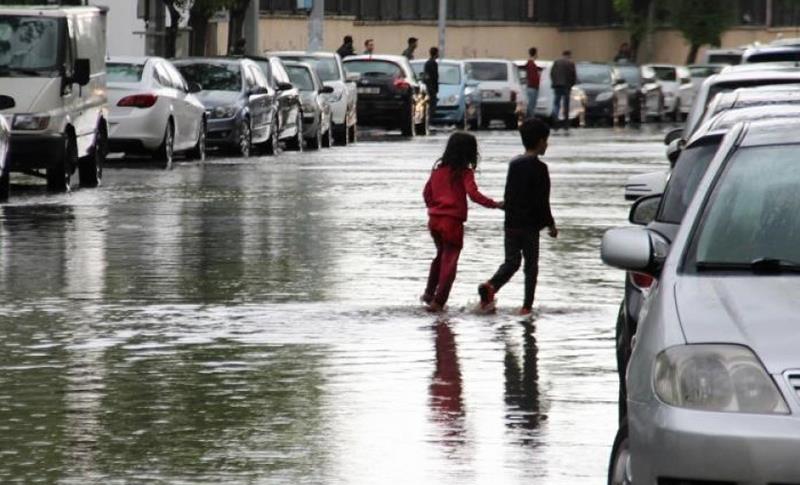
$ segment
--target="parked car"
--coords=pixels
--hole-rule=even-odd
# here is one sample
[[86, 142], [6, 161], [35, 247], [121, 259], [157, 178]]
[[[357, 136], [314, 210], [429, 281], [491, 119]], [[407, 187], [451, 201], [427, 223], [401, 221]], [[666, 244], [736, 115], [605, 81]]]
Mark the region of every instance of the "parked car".
[[744, 51], [742, 55], [742, 63], [762, 63], [785, 62], [800, 62], [800, 46], [796, 45], [763, 45], [752, 47]]
[[470, 79], [478, 82], [481, 96], [482, 128], [488, 128], [492, 120], [501, 120], [507, 129], [515, 129], [518, 124], [518, 119], [527, 111], [527, 94], [525, 89], [520, 83], [517, 67], [511, 61], [496, 59], [470, 59], [465, 61]]
[[158, 160], [166, 168], [172, 167], [174, 153], [185, 152], [190, 159], [203, 160], [205, 156], [206, 117], [204, 104], [192, 93], [200, 92], [200, 86], [196, 84], [189, 85], [173, 65], [164, 59], [156, 57], [112, 57], [107, 62], [106, 70], [108, 86], [109, 114], [109, 151], [140, 154], [145, 153]]
[[[0, 115], [0, 201], [4, 201], [8, 200], [10, 192], [10, 183], [8, 155], [10, 144], [10, 127], [5, 117]], [[7, 96], [0, 95], [0, 111], [6, 109], [13, 107], [14, 103], [13, 99]]]
[[327, 96], [334, 92], [334, 87], [323, 85], [316, 73], [315, 69], [308, 64], [302, 63], [286, 62], [285, 67], [292, 83], [300, 92], [302, 106], [304, 137], [307, 148], [314, 149], [331, 146], [332, 140], [331, 107]]
[[684, 217], [683, 224], [671, 244], [652, 230], [641, 228], [613, 229], [604, 235], [601, 255], [608, 265], [645, 274], [658, 280], [648, 299], [628, 369], [628, 413], [615, 439], [609, 470], [609, 483], [796, 483], [800, 474], [800, 462], [795, 458], [800, 445], [800, 360], [796, 295], [800, 294], [800, 251], [797, 245], [800, 173], [796, 168], [796, 154], [800, 146], [800, 122], [740, 123], [730, 130], [703, 177]]
[[800, 85], [790, 85], [765, 86], [752, 88], [740, 88], [733, 91], [716, 95], [709, 104], [702, 120], [701, 124], [715, 117], [722, 112], [752, 107], [769, 106], [796, 105], [800, 104]]
[[643, 124], [650, 119], [661, 120], [664, 112], [665, 100], [661, 84], [657, 81], [655, 71], [647, 66], [640, 66], [633, 64], [616, 64], [616, 68], [625, 81], [628, 87], [628, 101], [632, 120]]
[[400, 129], [404, 136], [427, 135], [429, 123], [428, 102], [427, 90], [424, 85], [416, 76], [407, 58], [393, 55], [362, 55], [349, 57], [343, 61], [346, 71], [359, 75], [358, 88], [358, 124], [366, 126], [377, 126], [389, 129]]
[[[539, 68], [540, 74], [540, 82], [535, 111], [535, 116], [548, 120], [552, 119], [552, 114], [554, 102], [553, 91], [550, 79], [550, 70], [554, 61], [544, 60], [537, 60], [536, 63]], [[570, 98], [570, 107], [569, 118], [571, 126], [576, 127], [585, 125], [587, 98], [585, 93], [579, 86], [573, 86]], [[527, 60], [518, 60], [514, 62], [517, 67], [521, 86], [527, 87]]]
[[[277, 93], [276, 99], [277, 103], [274, 122], [278, 122], [277, 139], [289, 150], [302, 150], [303, 144], [302, 110], [299, 90], [293, 86], [286, 71], [283, 61], [277, 56], [262, 57], [258, 56], [246, 56], [246, 58], [256, 63], [266, 77], [270, 87]], [[275, 152], [268, 147], [267, 154]], [[277, 146], [277, 142], [273, 145]]]
[[[474, 130], [479, 128], [481, 124], [481, 102], [479, 82], [469, 79], [466, 63], [460, 61], [440, 60], [438, 64], [439, 78], [439, 89], [437, 106], [434, 116], [431, 120], [431, 124], [451, 124], [463, 129], [471, 128]], [[427, 61], [420, 60], [410, 62], [419, 80], [424, 78], [424, 66]]]
[[11, 97], [15, 103], [2, 111], [11, 126], [10, 170], [39, 175], [44, 169], [48, 190], [62, 192], [70, 189], [72, 175], [78, 170], [81, 186], [94, 188], [100, 184], [107, 148], [106, 87], [105, 74], [106, 38], [106, 9], [94, 7], [5, 6], [0, 17], [0, 30], [4, 35], [4, 51], [15, 55], [4, 55], [0, 69], [1, 94]]
[[682, 66], [663, 64], [650, 64], [645, 66], [652, 69], [655, 73], [658, 81], [661, 85], [664, 93], [665, 103], [665, 112], [675, 121], [677, 121], [687, 114], [691, 106], [689, 97], [693, 97], [692, 89], [691, 76], [689, 70]]
[[586, 94], [588, 102], [587, 107], [587, 121], [604, 121], [612, 125], [616, 123], [624, 124], [628, 121], [630, 113], [628, 102], [628, 87], [622, 75], [610, 65], [600, 63], [578, 62], [576, 68], [578, 85]]
[[205, 106], [207, 123], [206, 143], [210, 146], [222, 148], [248, 158], [255, 145], [270, 150], [274, 145], [274, 100], [276, 95], [255, 63], [246, 59], [208, 58], [189, 58], [174, 61], [174, 64], [189, 83], [197, 84], [201, 89], [196, 95]]
[[279, 52], [271, 52], [272, 56], [278, 57], [287, 62], [302, 62], [311, 65], [324, 85], [333, 88], [333, 92], [327, 96], [332, 110], [332, 134], [334, 144], [343, 146], [356, 141], [357, 109], [357, 88], [358, 74], [348, 74], [345, 70], [340, 57], [336, 53], [318, 52], [309, 53], [301, 51], [283, 51]]
[[704, 54], [701, 62], [704, 64], [713, 64], [736, 65], [740, 64], [742, 61], [742, 55], [745, 49], [740, 47], [741, 48], [712, 49], [707, 49]]

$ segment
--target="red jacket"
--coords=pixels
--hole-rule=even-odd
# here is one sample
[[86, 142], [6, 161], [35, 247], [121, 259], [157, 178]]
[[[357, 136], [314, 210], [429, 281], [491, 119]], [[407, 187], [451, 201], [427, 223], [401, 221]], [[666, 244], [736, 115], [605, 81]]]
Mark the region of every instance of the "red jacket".
[[455, 218], [461, 221], [467, 221], [467, 195], [476, 203], [489, 208], [498, 208], [499, 204], [493, 200], [481, 194], [477, 187], [474, 177], [474, 171], [470, 169], [465, 169], [459, 177], [449, 166], [439, 166], [433, 170], [423, 192], [423, 196], [427, 207], [429, 216], [446, 216]]
[[540, 85], [540, 72], [538, 67], [535, 62], [531, 59], [529, 59], [526, 66], [527, 76], [527, 86], [531, 88], [539, 89]]

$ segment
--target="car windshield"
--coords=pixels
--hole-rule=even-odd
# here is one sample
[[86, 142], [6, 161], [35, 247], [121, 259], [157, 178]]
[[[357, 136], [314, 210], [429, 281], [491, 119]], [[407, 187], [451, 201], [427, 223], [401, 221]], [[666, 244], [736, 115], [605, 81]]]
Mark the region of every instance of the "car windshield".
[[319, 78], [322, 82], [340, 80], [341, 77], [339, 71], [335, 58], [331, 57], [297, 56], [285, 56], [281, 55], [280, 57], [285, 61], [291, 61], [304, 63], [308, 64], [314, 68]]
[[349, 61], [344, 64], [346, 70], [350, 73], [358, 73], [365, 77], [379, 77], [383, 76], [398, 77], [404, 77], [401, 67], [392, 62], [377, 60], [354, 60]]
[[657, 80], [662, 81], [673, 82], [677, 80], [677, 70], [672, 67], [666, 67], [652, 66], [652, 68], [655, 73]]
[[291, 83], [301, 91], [314, 91], [314, 85], [310, 70], [300, 66], [285, 66], [290, 79]]
[[696, 65], [698, 66], [689, 66], [690, 75], [694, 78], [706, 78], [711, 76], [720, 72], [723, 66], [720, 66]]
[[189, 64], [179, 64], [176, 66], [189, 83], [197, 83], [205, 91], [232, 91], [239, 92], [242, 88], [242, 83], [241, 70], [239, 65], [234, 63], [191, 63]]
[[707, 59], [709, 63], [727, 64], [732, 65], [736, 65], [741, 64], [742, 54], [721, 54], [709, 54]]
[[690, 252], [690, 263], [733, 264], [747, 265], [760, 260], [776, 260], [800, 263], [800, 219], [797, 215], [800, 211], [800, 161], [798, 157], [798, 145], [749, 147], [738, 150], [728, 162], [705, 207], [702, 219], [694, 236]]
[[789, 50], [785, 51], [755, 53], [747, 57], [747, 63], [768, 63], [773, 62], [800, 61], [800, 50]]
[[138, 64], [118, 63], [110, 62], [106, 64], [107, 82], [122, 83], [139, 83], [142, 79], [144, 69], [144, 65]]
[[611, 69], [607, 66], [603, 65], [583, 64], [577, 64], [576, 69], [578, 83], [585, 84], [600, 84], [611, 85]]
[[[461, 81], [461, 70], [459, 65], [453, 64], [447, 64], [439, 63], [438, 67], [439, 79], [439, 85], [460, 85]], [[415, 62], [411, 64], [413, 69], [419, 79], [422, 79], [424, 74], [424, 62]]]
[[675, 224], [680, 224], [701, 180], [718, 149], [721, 142], [721, 136], [705, 144], [693, 146], [683, 151], [680, 155], [670, 175], [670, 179], [665, 191], [660, 209], [656, 219], [660, 222]]
[[638, 86], [641, 84], [641, 80], [640, 71], [638, 67], [634, 66], [618, 66], [618, 70], [629, 86]]
[[507, 64], [498, 62], [470, 62], [470, 78], [477, 81], [508, 81], [508, 68]]
[[59, 19], [54, 18], [0, 15], [0, 76], [15, 75], [21, 73], [27, 75], [37, 75], [39, 71], [53, 71], [57, 70], [61, 61], [61, 32]]

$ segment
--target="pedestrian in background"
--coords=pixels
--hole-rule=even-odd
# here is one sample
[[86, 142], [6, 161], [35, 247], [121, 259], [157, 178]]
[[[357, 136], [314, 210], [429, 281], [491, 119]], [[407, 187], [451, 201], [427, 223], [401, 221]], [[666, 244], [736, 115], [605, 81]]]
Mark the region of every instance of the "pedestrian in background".
[[246, 39], [242, 38], [238, 38], [233, 45], [230, 50], [230, 55], [241, 56], [245, 55], [246, 51]]
[[429, 218], [428, 227], [437, 251], [435, 259], [431, 263], [427, 285], [422, 300], [430, 311], [442, 311], [448, 299], [456, 274], [458, 261], [463, 244], [464, 226], [468, 214], [467, 197], [486, 208], [503, 208], [501, 204], [481, 194], [475, 182], [474, 171], [478, 162], [478, 148], [476, 138], [471, 134], [464, 132], [456, 132], [450, 136], [444, 154], [435, 164], [423, 191], [423, 195]]
[[538, 51], [536, 47], [531, 47], [529, 50], [529, 59], [526, 65], [527, 79], [527, 93], [528, 97], [527, 118], [531, 118], [535, 117], [536, 105], [537, 105], [540, 82], [540, 72], [538, 67], [535, 62], [537, 57]]
[[372, 39], [367, 39], [364, 43], [365, 50], [364, 50], [363, 54], [366, 55], [373, 55], [375, 46], [374, 44], [374, 40]]
[[623, 42], [619, 47], [618, 51], [614, 59], [614, 63], [622, 63], [631, 62], [633, 58], [632, 53], [630, 46], [628, 42]]
[[337, 54], [343, 59], [347, 57], [355, 55], [353, 36], [348, 35], [343, 38], [343, 43], [337, 50]]
[[562, 57], [554, 62], [551, 68], [551, 83], [554, 93], [554, 102], [552, 116], [555, 128], [557, 129], [559, 125], [559, 115], [560, 109], [563, 105], [564, 127], [568, 130], [571, 88], [576, 84], [577, 78], [575, 65], [571, 58], [571, 51], [565, 50], [562, 55]]
[[407, 42], [408, 42], [407, 48], [403, 51], [402, 55], [408, 59], [409, 61], [414, 59], [414, 53], [418, 45], [418, 39], [414, 37], [410, 37]]
[[536, 119], [526, 119], [519, 129], [525, 153], [513, 159], [509, 165], [504, 198], [505, 222], [505, 260], [490, 280], [479, 285], [480, 306], [483, 311], [490, 311], [494, 309], [496, 292], [500, 290], [518, 270], [524, 257], [525, 286], [523, 304], [519, 311], [519, 315], [530, 315], [533, 305], [538, 276], [539, 242], [539, 232], [546, 227], [551, 238], [558, 237], [558, 230], [550, 209], [550, 190], [551, 186], [548, 167], [538, 158], [546, 153], [550, 128], [543, 121]]
[[432, 119], [437, 109], [439, 85], [439, 77], [438, 64], [437, 60], [439, 55], [439, 49], [436, 47], [431, 47], [429, 51], [430, 55], [424, 66], [424, 71], [425, 77], [424, 81], [428, 92], [429, 100], [429, 119]]

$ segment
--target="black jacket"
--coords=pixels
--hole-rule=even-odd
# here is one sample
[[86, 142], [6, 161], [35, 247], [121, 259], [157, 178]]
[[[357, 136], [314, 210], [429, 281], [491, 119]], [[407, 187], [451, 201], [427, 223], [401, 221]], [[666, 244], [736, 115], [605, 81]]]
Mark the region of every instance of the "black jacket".
[[439, 81], [438, 64], [436, 59], [431, 58], [425, 63], [424, 68], [425, 79], [424, 81], [429, 92], [434, 92], [438, 93], [439, 85]]
[[559, 87], [570, 88], [575, 85], [577, 81], [576, 68], [575, 64], [570, 60], [566, 58], [560, 58], [553, 63], [550, 73], [551, 79], [551, 85], [554, 87]]
[[504, 197], [505, 223], [506, 229], [531, 230], [536, 231], [555, 225], [550, 206], [550, 179], [547, 165], [534, 156], [522, 155], [512, 160], [509, 166]]
[[353, 56], [355, 55], [355, 51], [352, 44], [342, 44], [337, 51], [337, 54], [343, 59], [349, 56]]

